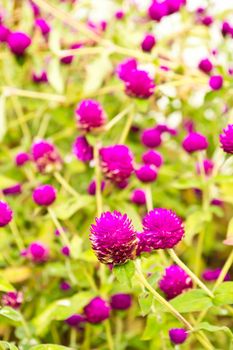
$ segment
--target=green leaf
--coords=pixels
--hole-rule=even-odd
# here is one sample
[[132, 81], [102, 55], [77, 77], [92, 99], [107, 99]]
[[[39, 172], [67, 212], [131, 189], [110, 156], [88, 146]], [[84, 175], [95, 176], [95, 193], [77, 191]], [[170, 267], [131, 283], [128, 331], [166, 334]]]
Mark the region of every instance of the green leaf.
[[50, 32], [49, 39], [49, 48], [50, 48], [52, 52], [56, 54], [60, 49], [60, 34], [58, 30], [54, 30], [54, 29]]
[[22, 317], [20, 313], [16, 310], [10, 307], [7, 306], [0, 309], [0, 315], [4, 320], [5, 321], [9, 321], [10, 324], [11, 322], [12, 320], [13, 322], [14, 323], [21, 323], [22, 321]]
[[177, 309], [175, 310], [179, 311], [181, 313], [185, 313], [201, 311], [204, 309], [208, 309], [209, 308], [213, 305], [211, 299], [207, 296], [205, 292], [201, 290], [194, 289], [184, 293], [176, 297], [169, 302]]
[[62, 346], [63, 345], [49, 344], [39, 344], [41, 345], [36, 345], [30, 348], [30, 350], [66, 350], [71, 349], [73, 348]]
[[53, 57], [49, 63], [48, 72], [48, 78], [49, 82], [54, 89], [57, 93], [63, 93], [64, 89], [63, 77], [62, 76], [60, 66], [60, 62], [58, 58], [57, 57]]
[[114, 267], [113, 271], [117, 279], [121, 284], [126, 285], [129, 287], [131, 287], [131, 280], [134, 275], [135, 271], [135, 267], [133, 261], [132, 262], [131, 260], [126, 263], [122, 265], [118, 265]]
[[159, 324], [157, 315], [155, 314], [149, 314], [147, 318], [146, 326], [141, 339], [144, 340], [148, 340], [153, 339], [156, 335], [157, 337], [158, 332], [158, 328], [160, 328], [160, 324]]
[[93, 197], [85, 195], [79, 195], [81, 196], [77, 198], [72, 197], [65, 200], [62, 200], [61, 203], [54, 207], [54, 210], [58, 219], [62, 220], [66, 220], [73, 216], [76, 212], [83, 208], [87, 207], [88, 208], [93, 201]]
[[0, 291], [3, 292], [15, 291], [15, 288], [6, 280], [2, 277], [0, 277]]
[[233, 304], [233, 282], [225, 282], [216, 288], [215, 293], [214, 304], [218, 306], [224, 305]]
[[197, 330], [205, 330], [211, 332], [215, 332], [222, 331], [226, 333], [229, 337], [233, 339], [233, 334], [229, 328], [225, 326], [218, 326], [212, 325], [207, 322], [202, 322], [194, 329]]
[[7, 129], [6, 122], [5, 106], [6, 102], [6, 98], [4, 94], [3, 93], [0, 97], [0, 141], [2, 140], [5, 134]]
[[0, 341], [0, 349], [5, 350], [18, 350], [18, 348], [12, 343], [11, 343], [4, 341]]
[[149, 293], [146, 292], [139, 295], [138, 300], [140, 307], [142, 315], [143, 316], [147, 315], [150, 312], [152, 304], [153, 304], [153, 295], [150, 293]]

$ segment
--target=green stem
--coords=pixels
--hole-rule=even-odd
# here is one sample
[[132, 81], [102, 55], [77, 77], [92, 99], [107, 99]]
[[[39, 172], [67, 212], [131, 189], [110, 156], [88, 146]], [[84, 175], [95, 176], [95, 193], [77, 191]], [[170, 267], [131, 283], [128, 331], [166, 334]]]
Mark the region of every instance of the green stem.
[[114, 126], [129, 112], [131, 108], [131, 106], [130, 106], [126, 108], [114, 117], [105, 127], [105, 131], [108, 131]]
[[25, 249], [25, 246], [23, 240], [20, 235], [19, 231], [14, 220], [14, 218], [9, 224], [10, 229], [14, 237], [16, 243], [18, 247], [19, 251], [23, 251], [21, 250]]
[[110, 350], [114, 350], [114, 345], [111, 329], [110, 321], [108, 320], [106, 320], [105, 323], [105, 328], [106, 336], [108, 344], [108, 349]]
[[70, 334], [70, 347], [76, 348], [77, 344], [77, 330], [75, 328], [71, 327]]
[[168, 249], [168, 251], [170, 255], [174, 262], [184, 270], [200, 288], [202, 288], [212, 299], [214, 296], [214, 295], [205, 285], [188, 267], [181, 261], [173, 249]]
[[59, 172], [55, 172], [54, 175], [56, 179], [62, 186], [65, 190], [73, 196], [77, 198], [79, 198], [80, 197], [78, 193], [73, 187], [69, 185], [67, 181], [63, 178]]
[[85, 329], [84, 340], [82, 345], [81, 348], [83, 350], [90, 350], [90, 346], [91, 334], [91, 325], [87, 323], [86, 322]]
[[97, 142], [94, 148], [94, 152], [95, 168], [95, 173], [96, 191], [96, 199], [97, 215], [100, 216], [102, 212], [102, 203], [101, 184], [101, 173], [99, 157], [99, 143]]
[[134, 109], [132, 104], [129, 114], [129, 115], [124, 128], [121, 135], [119, 142], [119, 144], [124, 144], [126, 140], [128, 135], [133, 121], [134, 115]]
[[199, 234], [197, 246], [196, 250], [195, 265], [195, 270], [194, 270], [196, 275], [199, 275], [200, 271], [200, 269], [202, 253], [204, 238], [205, 233], [203, 229]]
[[69, 249], [71, 249], [70, 244], [70, 243], [65, 232], [63, 228], [58, 220], [54, 211], [51, 207], [48, 207], [48, 212], [51, 218], [54, 223], [55, 226], [58, 230], [61, 236], [61, 238], [63, 242], [64, 245], [69, 247]]
[[230, 269], [233, 262], [233, 249], [232, 251], [228, 257], [225, 263], [217, 280], [213, 288], [213, 293], [219, 285], [223, 282], [226, 275], [229, 270]]
[[27, 323], [22, 313], [20, 313], [21, 317], [22, 324], [25, 331], [26, 336], [27, 334], [28, 339], [31, 339], [31, 333]]

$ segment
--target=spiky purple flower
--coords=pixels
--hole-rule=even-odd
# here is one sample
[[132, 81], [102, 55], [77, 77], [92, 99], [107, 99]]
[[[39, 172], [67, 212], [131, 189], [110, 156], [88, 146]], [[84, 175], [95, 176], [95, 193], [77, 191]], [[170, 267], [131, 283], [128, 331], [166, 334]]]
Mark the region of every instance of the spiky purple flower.
[[128, 96], [142, 99], [146, 99], [153, 95], [155, 90], [155, 85], [153, 80], [149, 75], [149, 73], [143, 70], [136, 69], [131, 71], [130, 71], [127, 77], [127, 80], [125, 80], [125, 91]]
[[10, 33], [7, 39], [8, 45], [13, 54], [20, 56], [23, 55], [28, 47], [30, 46], [31, 42], [31, 38], [26, 34], [22, 32], [14, 32]]
[[105, 124], [106, 120], [106, 115], [101, 105], [97, 101], [89, 99], [80, 102], [75, 110], [76, 120], [78, 128], [87, 132], [97, 129], [101, 127]]
[[41, 263], [47, 261], [49, 257], [49, 249], [43, 243], [39, 242], [32, 242], [28, 247], [24, 253], [23, 251], [23, 256], [24, 256], [28, 259], [36, 263]]
[[[204, 270], [202, 274], [202, 278], [206, 281], [213, 281], [217, 280], [222, 270], [221, 268], [209, 269], [211, 268]], [[230, 281], [231, 279], [229, 272], [228, 274], [227, 272], [224, 278], [224, 281]]]
[[33, 191], [33, 198], [34, 202], [40, 206], [48, 206], [52, 204], [56, 199], [56, 189], [52, 186], [48, 184], [43, 185], [39, 186]]
[[207, 58], [206, 58], [204, 59], [203, 59], [200, 61], [198, 66], [200, 70], [207, 74], [210, 73], [213, 68], [213, 65], [211, 61]]
[[184, 234], [184, 229], [182, 220], [180, 219], [174, 211], [162, 208], [155, 208], [148, 213], [143, 219], [143, 233], [144, 237], [143, 239], [146, 244], [148, 249], [163, 249], [172, 248], [183, 238]]
[[146, 34], [141, 43], [141, 47], [144, 52], [151, 52], [151, 51], [155, 45], [156, 44], [156, 40], [154, 35], [152, 34]]
[[220, 134], [220, 143], [222, 148], [226, 153], [233, 154], [233, 124], [228, 124], [228, 126], [224, 129], [223, 130], [222, 134]]
[[87, 306], [85, 306], [84, 311], [87, 321], [90, 323], [96, 324], [101, 322], [109, 318], [111, 309], [109, 305], [105, 300], [100, 297], [95, 297], [95, 298], [91, 300]]
[[146, 164], [139, 167], [139, 168], [135, 170], [135, 173], [137, 177], [140, 181], [145, 183], [154, 182], [157, 178], [158, 174], [156, 168], [153, 164]]
[[158, 169], [163, 163], [163, 158], [161, 154], [160, 153], [153, 150], [148, 150], [142, 155], [142, 159], [145, 164], [152, 164], [156, 166]]
[[208, 146], [208, 142], [205, 136], [199, 133], [195, 132], [190, 132], [185, 138], [182, 143], [182, 145], [186, 152], [191, 153], [207, 149]]
[[21, 152], [17, 154], [15, 158], [15, 163], [18, 167], [22, 166], [28, 162], [29, 162], [31, 158], [29, 154], [25, 152]]
[[116, 211], [112, 212], [105, 212], [101, 214], [100, 218], [96, 218], [96, 224], [91, 226], [91, 233], [90, 238], [92, 245], [92, 247], [100, 262], [107, 264], [124, 264], [126, 261], [134, 258], [137, 245], [137, 240], [136, 233], [132, 225], [131, 221], [126, 214], [122, 214], [119, 212]]
[[188, 335], [187, 331], [183, 328], [174, 328], [169, 330], [169, 336], [172, 343], [177, 344], [183, 344], [186, 340], [188, 336]]
[[167, 299], [169, 300], [179, 295], [185, 291], [186, 290], [192, 288], [193, 284], [190, 276], [180, 267], [176, 265], [171, 265], [165, 269], [165, 272], [162, 278], [159, 282], [159, 288], [163, 291], [166, 296]]
[[124, 60], [119, 64], [118, 65], [116, 69], [116, 72], [119, 78], [124, 81], [127, 81], [132, 71], [137, 69], [137, 63], [136, 59], [132, 58], [128, 58]]
[[13, 195], [20, 194], [22, 191], [22, 185], [19, 183], [17, 184], [3, 189], [2, 191], [5, 196], [9, 195]]
[[126, 310], [131, 307], [132, 301], [132, 296], [129, 294], [123, 293], [119, 293], [111, 296], [111, 301], [110, 303], [113, 310]]
[[85, 136], [78, 136], [75, 141], [73, 145], [73, 153], [77, 158], [78, 159], [83, 162], [88, 162], [93, 159], [93, 148], [88, 142]]
[[40, 173], [49, 173], [53, 171], [57, 171], [61, 170], [62, 164], [62, 160], [55, 146], [51, 143], [45, 140], [39, 140], [32, 145], [31, 151], [33, 158], [34, 161]]
[[12, 291], [13, 292], [8, 292], [2, 295], [2, 300], [1, 300], [3, 305], [5, 306], [9, 306], [15, 309], [18, 309], [21, 305], [23, 301], [23, 294], [22, 292]]
[[12, 220], [13, 214], [13, 213], [10, 207], [6, 202], [2, 201], [0, 201], [0, 227], [4, 227], [5, 226]]
[[100, 155], [102, 170], [105, 175], [105, 177], [111, 180], [116, 183], [121, 183], [129, 178], [133, 171], [133, 156], [131, 152], [127, 146], [123, 145], [116, 145], [112, 146], [105, 147], [100, 149]]
[[154, 148], [160, 146], [162, 142], [161, 136], [161, 132], [159, 131], [155, 128], [148, 128], [143, 131], [141, 137], [141, 141], [143, 144], [144, 145], [149, 148]]
[[212, 90], [218, 90], [222, 88], [223, 84], [223, 77], [220, 75], [213, 75], [215, 76], [211, 76], [209, 80], [209, 85]]
[[140, 189], [135, 189], [132, 193], [131, 197], [131, 201], [136, 204], [139, 205], [145, 205], [146, 203], [146, 195], [144, 190]]

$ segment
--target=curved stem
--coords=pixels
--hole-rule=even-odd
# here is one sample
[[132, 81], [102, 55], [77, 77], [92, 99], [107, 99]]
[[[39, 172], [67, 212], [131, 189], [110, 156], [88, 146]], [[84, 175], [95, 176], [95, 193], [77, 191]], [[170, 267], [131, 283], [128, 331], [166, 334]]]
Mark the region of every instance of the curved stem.
[[105, 323], [105, 329], [108, 345], [108, 349], [110, 350], [114, 350], [114, 345], [111, 329], [110, 321], [108, 320], [106, 320]]
[[131, 112], [130, 110], [129, 115], [124, 128], [121, 135], [119, 142], [119, 144], [124, 144], [126, 140], [128, 135], [133, 121], [134, 115], [134, 109], [132, 104], [131, 108]]
[[110, 121], [105, 127], [105, 131], [108, 131], [114, 126], [129, 112], [131, 108], [131, 106], [129, 106], [119, 113], [111, 120]]
[[73, 196], [75, 197], [79, 197], [78, 191], [77, 193], [76, 190], [70, 185], [68, 183], [61, 175], [59, 172], [55, 172], [54, 175], [56, 179], [62, 186], [65, 190]]
[[233, 262], [233, 249], [232, 251], [228, 257], [225, 263], [217, 280], [213, 288], [213, 293], [219, 285], [223, 282], [226, 275], [229, 270], [230, 269]]
[[48, 212], [51, 218], [54, 223], [55, 226], [58, 230], [61, 236], [61, 238], [63, 242], [64, 245], [69, 247], [70, 250], [70, 243], [64, 230], [57, 218], [55, 213], [51, 207], [48, 207]]

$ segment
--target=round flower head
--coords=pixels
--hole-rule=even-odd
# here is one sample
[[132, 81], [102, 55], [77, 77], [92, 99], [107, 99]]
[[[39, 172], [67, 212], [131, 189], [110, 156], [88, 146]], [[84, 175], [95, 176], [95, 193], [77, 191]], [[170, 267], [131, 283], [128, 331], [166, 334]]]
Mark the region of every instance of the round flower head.
[[201, 20], [201, 23], [206, 26], [208, 27], [212, 25], [213, 21], [213, 17], [208, 15], [204, 16]]
[[195, 132], [192, 132], [188, 134], [184, 140], [183, 139], [182, 145], [186, 152], [191, 153], [207, 149], [208, 145], [208, 142], [205, 136], [199, 133]]
[[177, 344], [183, 344], [187, 338], [188, 336], [188, 334], [186, 330], [182, 328], [174, 328], [169, 330], [169, 336], [172, 343]]
[[85, 136], [80, 136], [78, 137], [77, 137], [73, 145], [73, 153], [77, 158], [79, 160], [83, 162], [88, 162], [93, 159], [93, 147], [90, 145], [89, 144]]
[[34, 72], [32, 75], [32, 79], [34, 83], [35, 82], [37, 84], [47, 83], [48, 81], [48, 79], [46, 71], [42, 71], [39, 73]]
[[168, 15], [168, 7], [166, 1], [161, 2], [157, 0], [152, 0], [152, 2], [148, 10], [148, 14], [151, 19], [157, 21], [159, 21], [164, 17]]
[[166, 3], [168, 7], [168, 13], [171, 14], [178, 12], [180, 9], [180, 8], [186, 4], [186, 0], [166, 0]]
[[34, 242], [30, 244], [25, 253], [25, 257], [32, 261], [36, 263], [41, 263], [47, 261], [49, 256], [49, 249], [42, 243], [38, 242]]
[[[222, 270], [221, 268], [217, 268], [215, 269], [206, 269], [202, 274], [202, 278], [206, 281], [213, 281], [217, 280]], [[225, 276], [224, 281], [229, 281], [231, 280], [230, 275], [228, 272]]]
[[96, 324], [101, 322], [109, 318], [111, 309], [108, 303], [103, 299], [99, 297], [95, 297], [95, 298], [91, 300], [89, 304], [84, 308], [84, 311], [87, 321], [90, 323]]
[[54, 187], [50, 185], [46, 184], [47, 185], [42, 185], [36, 188], [33, 192], [33, 199], [35, 203], [41, 206], [48, 206], [52, 204], [56, 199], [56, 191]]
[[161, 132], [159, 131], [155, 128], [148, 128], [150, 129], [145, 129], [142, 133], [141, 137], [141, 141], [143, 144], [145, 146], [149, 148], [154, 148], [159, 146], [162, 142], [161, 136]]
[[203, 59], [200, 61], [198, 66], [200, 70], [207, 74], [210, 73], [213, 68], [213, 65], [211, 61], [207, 58], [206, 58], [204, 59]]
[[53, 171], [57, 171], [61, 170], [62, 161], [60, 156], [55, 146], [47, 141], [45, 140], [39, 140], [32, 145], [31, 151], [33, 158], [34, 161], [40, 173], [49, 173]]
[[51, 29], [50, 26], [45, 19], [41, 18], [37, 18], [35, 21], [35, 26], [40, 30], [42, 35], [45, 37], [47, 37]]
[[100, 218], [96, 218], [96, 224], [91, 226], [91, 233], [90, 238], [92, 245], [92, 247], [100, 262], [107, 264], [124, 264], [126, 261], [134, 258], [137, 245], [137, 239], [136, 234], [131, 221], [126, 214], [121, 214], [120, 212], [114, 211], [113, 213], [107, 212], [101, 214]]
[[80, 324], [85, 322], [86, 321], [85, 317], [79, 314], [74, 314], [72, 315], [64, 321], [68, 324], [68, 325], [72, 327], [76, 327], [80, 325]]
[[184, 229], [182, 220], [178, 217], [174, 211], [162, 208], [155, 208], [148, 213], [143, 219], [143, 230], [144, 240], [146, 243], [148, 249], [163, 249], [172, 248], [183, 238], [184, 234]]
[[7, 42], [9, 34], [10, 34], [10, 30], [6, 27], [4, 25], [0, 24], [0, 42]]
[[29, 154], [24, 152], [21, 152], [17, 154], [15, 158], [15, 163], [18, 167], [22, 166], [29, 161], [30, 161], [30, 156]]
[[123, 145], [116, 145], [112, 146], [105, 147], [100, 149], [100, 154], [102, 170], [106, 178], [111, 179], [114, 183], [119, 183], [123, 182], [129, 178], [133, 171], [133, 156], [131, 152], [127, 146]]
[[75, 111], [76, 119], [78, 128], [85, 131], [90, 131], [94, 129], [97, 129], [104, 125], [106, 121], [106, 115], [102, 107], [97, 101], [89, 99], [80, 102], [77, 107]]
[[115, 13], [115, 18], [118, 20], [120, 20], [124, 18], [125, 14], [123, 10], [117, 10]]
[[161, 154], [160, 153], [153, 150], [148, 150], [142, 155], [142, 159], [145, 164], [152, 164], [156, 166], [158, 169], [163, 163], [163, 158]]
[[12, 220], [13, 214], [13, 213], [10, 207], [6, 202], [2, 201], [0, 201], [0, 227], [4, 227], [5, 226]]
[[165, 273], [162, 278], [159, 282], [159, 288], [163, 291], [166, 296], [167, 299], [169, 300], [179, 295], [185, 291], [186, 290], [192, 288], [193, 284], [191, 279], [189, 275], [180, 267], [176, 265], [172, 265], [165, 269]]
[[216, 76], [211, 76], [209, 80], [209, 85], [212, 90], [218, 90], [222, 88], [223, 84], [223, 77], [220, 75], [214, 75]]
[[223, 131], [221, 135], [220, 133], [220, 140], [221, 146], [225, 153], [233, 154], [233, 124], [229, 124]]
[[156, 43], [156, 42], [155, 38], [153, 34], [146, 34], [141, 44], [141, 47], [144, 52], [151, 52], [151, 51], [155, 45]]
[[61, 252], [64, 256], [69, 257], [70, 255], [70, 248], [68, 246], [64, 246], [61, 248]]
[[174, 136], [177, 135], [177, 130], [168, 126], [165, 124], [159, 124], [155, 127], [155, 131], [156, 130], [162, 134], [163, 133], [167, 133]]
[[228, 36], [233, 36], [233, 27], [227, 22], [223, 22], [222, 25], [221, 31], [223, 36], [226, 37], [224, 36], [230, 35]]
[[31, 38], [26, 34], [22, 32], [15, 32], [9, 34], [7, 42], [10, 49], [14, 54], [19, 56], [23, 55], [28, 47], [30, 46], [31, 42]]
[[71, 288], [70, 284], [66, 281], [62, 281], [60, 284], [60, 289], [63, 291], [67, 291], [71, 289]]
[[[96, 194], [96, 183], [94, 179], [93, 182], [92, 180], [88, 187], [88, 193], [93, 196]], [[102, 193], [105, 187], [105, 183], [103, 180], [101, 183], [101, 191]]]
[[136, 175], [138, 179], [142, 182], [146, 183], [153, 182], [157, 179], [157, 171], [155, 166], [154, 165], [146, 164], [144, 165], [142, 165], [139, 169], [135, 170]]
[[200, 163], [197, 163], [196, 168], [198, 174], [200, 175], [202, 171], [201, 167], [202, 169], [203, 168], [205, 175], [209, 176], [210, 175], [212, 174], [214, 168], [214, 164], [212, 160], [208, 159], [204, 159], [202, 163], [202, 167]]
[[155, 90], [155, 85], [153, 80], [146, 71], [136, 69], [129, 72], [127, 79], [125, 82], [125, 91], [128, 96], [133, 97], [144, 99], [146, 99], [153, 95]]
[[22, 192], [22, 188], [21, 184], [17, 184], [12, 186], [11, 186], [2, 190], [2, 191], [5, 196], [10, 195], [16, 195], [21, 193]]
[[135, 189], [132, 194], [131, 197], [131, 201], [136, 204], [139, 205], [145, 205], [146, 203], [146, 195], [144, 190], [140, 189]]
[[136, 59], [132, 58], [128, 58], [124, 60], [117, 66], [116, 71], [117, 74], [120, 79], [124, 81], [128, 81], [127, 80], [130, 75], [130, 74], [132, 71], [137, 69], [137, 63]]
[[2, 300], [2, 304], [5, 306], [9, 306], [15, 309], [18, 309], [21, 305], [23, 301], [23, 294], [22, 292], [18, 292], [12, 291], [13, 292], [8, 292], [4, 294], [3, 293]]
[[120, 293], [116, 294], [111, 296], [111, 306], [113, 310], [126, 310], [131, 307], [132, 302], [132, 298], [130, 294]]

